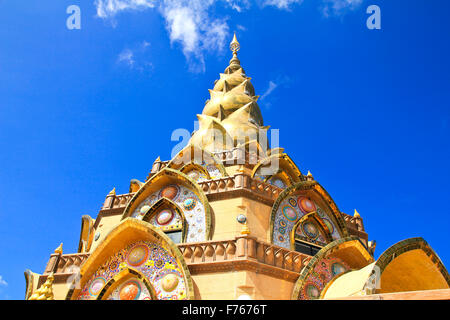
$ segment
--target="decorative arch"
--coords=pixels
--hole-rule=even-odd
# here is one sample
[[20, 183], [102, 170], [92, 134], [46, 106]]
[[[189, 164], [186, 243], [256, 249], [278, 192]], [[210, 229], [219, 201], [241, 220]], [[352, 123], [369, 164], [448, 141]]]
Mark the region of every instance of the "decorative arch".
[[296, 223], [304, 216], [315, 211], [322, 221], [327, 227], [331, 235], [332, 240], [346, 237], [349, 235], [343, 218], [335, 203], [325, 190], [315, 181], [302, 181], [289, 187], [281, 193], [273, 205], [270, 219], [269, 230], [269, 237], [271, 242], [279, 246], [294, 250], [293, 241], [291, 234]]
[[126, 273], [120, 273], [128, 268], [130, 274], [138, 273], [137, 277], [149, 282], [155, 290], [155, 299], [194, 299], [194, 290], [190, 272], [178, 247], [162, 232], [146, 222], [131, 218], [127, 218], [107, 234], [105, 238], [82, 265], [80, 271], [79, 285], [75, 287], [75, 280], [72, 288], [68, 293], [66, 299], [96, 299], [108, 283], [112, 279], [120, 280]]
[[378, 289], [378, 293], [399, 292], [404, 291], [427, 290], [449, 288], [450, 284], [450, 277], [448, 272], [440, 259], [435, 252], [422, 237], [417, 237], [404, 240], [397, 243], [386, 250], [377, 260], [375, 267], [379, 269], [380, 275]]
[[[141, 213], [137, 218], [151, 224], [158, 229], [164, 232], [169, 232], [180, 231], [181, 233], [180, 242], [185, 242], [187, 233], [187, 225], [185, 216], [182, 209], [175, 203], [167, 198], [163, 197], [156, 201], [151, 207], [145, 206], [141, 209]], [[169, 237], [173, 240], [175, 239], [169, 235]], [[178, 241], [173, 241], [176, 243]]]
[[[142, 296], [141, 292], [144, 291], [143, 298], [139, 297], [139, 300], [156, 300], [156, 295], [155, 290], [151, 283], [147, 279], [143, 273], [133, 268], [129, 267], [125, 267], [125, 268], [107, 282], [101, 290], [96, 299], [97, 300], [104, 300], [109, 298], [115, 293], [121, 289], [120, 286], [127, 285], [129, 281], [137, 280], [139, 281], [133, 286], [138, 289], [134, 297], [135, 298], [140, 295]], [[144, 284], [140, 286], [139, 282]], [[127, 299], [130, 300], [134, 300], [136, 299]]]
[[322, 296], [327, 299], [383, 293], [401, 292], [422, 290], [447, 289], [450, 287], [450, 277], [444, 265], [434, 251], [423, 238], [418, 237], [404, 240], [399, 242], [388, 249], [374, 262], [361, 269], [352, 271], [336, 279], [327, 289]]
[[[316, 210], [305, 215], [298, 220], [294, 225], [291, 232], [291, 247], [294, 248], [295, 246], [295, 239], [299, 236], [304, 236], [300, 239], [307, 242], [310, 237], [317, 238], [323, 237], [323, 240], [319, 241], [324, 245], [333, 241], [332, 235], [331, 231], [329, 227], [319, 215]], [[307, 225], [308, 222], [312, 222], [319, 226], [309, 232], [308, 233]], [[304, 231], [300, 234], [299, 231]], [[314, 228], [314, 224], [312, 227]]]
[[211, 177], [208, 171], [202, 166], [193, 162], [192, 162], [183, 166], [180, 170], [181, 172], [185, 174], [189, 177], [194, 181], [198, 183], [206, 180], [210, 180], [212, 178]]
[[329, 284], [333, 281], [353, 270], [361, 268], [373, 262], [373, 258], [366, 248], [356, 236], [352, 236], [334, 241], [323, 248], [316, 254], [302, 270], [299, 277], [294, 286], [292, 296], [292, 300], [309, 300], [322, 298], [324, 292]]
[[168, 168], [164, 168], [147, 181], [134, 195], [126, 207], [122, 216], [122, 220], [128, 217], [139, 218], [145, 214], [149, 208], [162, 198], [166, 198], [174, 203], [181, 211], [185, 218], [186, 228], [187, 232], [186, 237], [186, 242], [197, 242], [207, 240], [211, 238], [211, 225], [212, 221], [209, 203], [204, 193], [200, 188], [197, 183], [180, 171]]
[[[275, 153], [259, 161], [257, 165], [253, 169], [252, 174], [252, 178], [258, 179], [269, 183], [274, 184], [284, 189], [292, 185], [300, 182], [302, 175], [299, 169], [288, 155], [284, 153]], [[278, 163], [274, 168], [270, 168], [270, 164], [278, 162]], [[275, 181], [280, 181], [285, 185], [281, 186], [276, 184]], [[270, 172], [268, 173], [262, 172], [263, 168]]]
[[205, 169], [208, 173], [212, 179], [222, 177], [228, 176], [225, 168], [221, 160], [217, 158], [214, 154], [199, 147], [191, 144], [190, 144], [183, 149], [167, 164], [167, 168], [179, 170], [184, 166], [191, 163], [197, 164]]

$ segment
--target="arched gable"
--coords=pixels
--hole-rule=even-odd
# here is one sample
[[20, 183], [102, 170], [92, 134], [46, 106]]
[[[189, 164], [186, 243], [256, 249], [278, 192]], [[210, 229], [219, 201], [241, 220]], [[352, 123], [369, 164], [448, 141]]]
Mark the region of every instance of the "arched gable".
[[358, 238], [353, 236], [334, 241], [323, 248], [316, 254], [302, 270], [299, 277], [294, 286], [292, 294], [292, 299], [297, 300], [305, 300], [318, 299], [323, 297], [323, 295], [330, 283], [349, 272], [356, 269], [359, 269], [373, 262], [373, 258]]
[[208, 173], [212, 179], [228, 176], [225, 168], [221, 160], [217, 158], [214, 154], [196, 146], [190, 144], [182, 150], [168, 163], [167, 168], [179, 170], [184, 166], [192, 163], [197, 164], [205, 169]]
[[129, 274], [138, 274], [137, 278], [149, 283], [154, 290], [154, 298], [159, 299], [194, 299], [194, 293], [192, 281], [189, 270], [181, 253], [178, 248], [165, 234], [146, 222], [128, 218], [123, 221], [109, 233], [83, 264], [80, 271], [80, 279], [78, 285], [69, 291], [66, 299], [96, 299], [101, 292], [105, 293], [105, 285], [112, 284], [111, 279], [119, 280], [125, 275], [123, 270], [135, 270]]
[[204, 193], [194, 181], [184, 174], [179, 171], [168, 168], [164, 168], [147, 181], [134, 195], [126, 207], [122, 216], [122, 220], [128, 217], [138, 218], [144, 215], [152, 205], [162, 198], [167, 198], [177, 205], [181, 210], [186, 220], [186, 242], [195, 242], [208, 240], [211, 236], [211, 225], [212, 221], [209, 203]]
[[208, 171], [202, 166], [193, 162], [192, 162], [183, 166], [179, 171], [185, 174], [189, 177], [194, 181], [198, 183], [201, 182], [212, 179]]
[[294, 240], [291, 235], [295, 225], [307, 214], [315, 212], [321, 220], [327, 227], [330, 232], [332, 241], [349, 235], [344, 220], [334, 202], [325, 190], [315, 181], [303, 181], [293, 185], [282, 192], [273, 205], [270, 219], [269, 232], [269, 238], [273, 244], [293, 250], [293, 246]]
[[146, 206], [145, 210], [141, 210], [141, 214], [136, 218], [148, 222], [158, 229], [164, 232], [181, 231], [181, 242], [185, 242], [187, 234], [187, 224], [185, 216], [182, 209], [175, 203], [167, 198], [163, 197], [158, 200], [150, 207]]
[[433, 250], [423, 238], [418, 237], [404, 240], [397, 243], [381, 254], [376, 263], [374, 269], [378, 268], [380, 274], [377, 292], [382, 293], [420, 290], [445, 289], [450, 287], [450, 277], [448, 272], [440, 259]]
[[287, 154], [283, 153], [275, 153], [259, 161], [257, 165], [253, 169], [252, 173], [252, 177], [259, 180], [273, 184], [283, 189], [292, 185], [300, 182], [302, 174], [298, 168], [292, 160]]
[[[103, 287], [95, 300], [121, 300], [121, 293], [129, 300], [157, 300], [157, 295], [154, 288], [143, 273], [131, 267], [124, 267], [121, 271], [108, 281]], [[135, 291], [129, 290], [123, 292], [128, 288], [123, 288], [126, 286], [130, 286]]]
[[326, 300], [327, 299], [383, 293], [401, 292], [422, 290], [447, 289], [450, 287], [450, 277], [442, 262], [425, 240], [419, 237], [407, 239], [399, 242], [388, 249], [379, 257], [377, 261], [370, 264], [363, 268], [352, 271], [338, 278], [332, 283], [328, 287], [323, 296]]

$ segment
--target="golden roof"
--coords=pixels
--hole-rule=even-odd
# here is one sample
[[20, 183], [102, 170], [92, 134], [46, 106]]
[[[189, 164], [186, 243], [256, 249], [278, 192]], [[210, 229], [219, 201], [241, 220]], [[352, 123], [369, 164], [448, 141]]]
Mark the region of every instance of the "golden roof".
[[[263, 120], [260, 109], [257, 103], [258, 96], [255, 95], [254, 86], [250, 83], [251, 78], [247, 77], [243, 69], [237, 56], [240, 46], [235, 34], [229, 48], [233, 51], [233, 56], [224, 72], [220, 74], [220, 78], [216, 81], [213, 89], [209, 90], [210, 98], [206, 103], [201, 115], [197, 115], [199, 122], [199, 129], [193, 133], [190, 143], [198, 146], [207, 151], [217, 151], [231, 148], [238, 145], [253, 140], [259, 141], [260, 134], [265, 135], [268, 128], [263, 126]], [[217, 133], [221, 133], [221, 141], [217, 137]]]

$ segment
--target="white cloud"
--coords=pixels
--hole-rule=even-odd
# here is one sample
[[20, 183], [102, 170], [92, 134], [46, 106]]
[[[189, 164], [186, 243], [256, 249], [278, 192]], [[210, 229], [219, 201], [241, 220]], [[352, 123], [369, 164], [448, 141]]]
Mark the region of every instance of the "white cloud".
[[126, 10], [142, 10], [155, 7], [156, 0], [95, 0], [94, 3], [97, 9], [97, 15], [102, 18], [112, 17], [121, 11]]
[[273, 6], [279, 8], [277, 9], [282, 9], [286, 10], [290, 9], [290, 6], [294, 4], [300, 4], [304, 1], [302, 0], [264, 0], [263, 5], [264, 6]]
[[269, 95], [273, 92], [278, 85], [274, 82], [273, 81], [269, 81], [269, 86], [268, 88], [261, 97], [260, 99], [263, 100]]
[[133, 49], [127, 48], [123, 49], [118, 56], [117, 63], [122, 64], [127, 66], [131, 69], [134, 69], [142, 72], [148, 69], [152, 69], [153, 67], [152, 63], [148, 61], [145, 54], [146, 50], [150, 45], [150, 43], [144, 40], [143, 42], [133, 47]]
[[[238, 12], [249, 9], [252, 3], [258, 3], [260, 7], [271, 6], [281, 10], [290, 10], [294, 4], [301, 4], [304, 0], [175, 0], [94, 0], [97, 11], [97, 16], [104, 19], [112, 18], [113, 25], [115, 24], [114, 17], [119, 13], [123, 11], [155, 9], [162, 15], [172, 44], [180, 45], [183, 52], [189, 64], [190, 70], [196, 72], [201, 72], [205, 71], [204, 56], [206, 52], [222, 52], [229, 38], [228, 15], [217, 16], [215, 5], [221, 4]], [[325, 16], [341, 14], [346, 9], [354, 9], [364, 0], [320, 0], [322, 4], [321, 10]], [[124, 51], [119, 58], [120, 61], [132, 65], [136, 64], [132, 51]], [[237, 25], [238, 30], [246, 30], [241, 26]]]
[[363, 1], [364, 0], [322, 0], [323, 4], [322, 11], [325, 16], [328, 17], [332, 15], [340, 15], [347, 11], [348, 10], [353, 10], [360, 6]]
[[7, 286], [8, 284], [3, 278], [0, 274], [0, 286]]
[[133, 58], [134, 57], [134, 53], [129, 49], [125, 49], [119, 54], [118, 61], [120, 63], [124, 63], [130, 66], [133, 66], [135, 62]]

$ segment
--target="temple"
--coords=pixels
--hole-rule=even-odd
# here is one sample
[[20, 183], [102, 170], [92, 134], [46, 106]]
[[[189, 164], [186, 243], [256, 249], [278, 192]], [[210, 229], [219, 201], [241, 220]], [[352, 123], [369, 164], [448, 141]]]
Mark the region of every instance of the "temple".
[[[265, 126], [251, 79], [247, 77], [237, 55], [240, 46], [235, 35], [230, 45], [233, 56], [225, 70], [215, 82], [201, 115], [197, 115], [200, 126], [193, 133], [186, 147], [173, 158], [166, 161], [156, 158], [145, 180], [131, 179], [128, 194], [116, 194], [115, 188], [107, 195], [95, 219], [88, 215], [82, 216], [78, 252], [64, 254], [62, 244], [52, 253], [42, 274], [25, 270], [26, 287], [25, 300], [67, 299], [74, 300], [115, 299], [120, 300], [205, 299], [288, 299], [299, 300], [322, 299], [450, 299], [450, 277], [441, 260], [423, 238], [411, 238], [398, 242], [374, 259], [376, 241], [369, 241], [361, 215], [355, 210], [353, 216], [342, 212], [329, 194], [308, 170], [305, 175], [281, 147], [268, 147], [269, 126]], [[271, 134], [271, 144], [277, 139]]]

